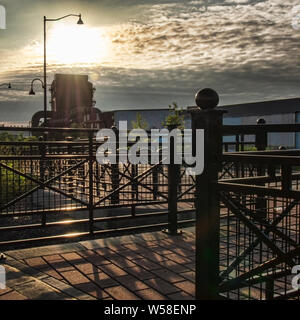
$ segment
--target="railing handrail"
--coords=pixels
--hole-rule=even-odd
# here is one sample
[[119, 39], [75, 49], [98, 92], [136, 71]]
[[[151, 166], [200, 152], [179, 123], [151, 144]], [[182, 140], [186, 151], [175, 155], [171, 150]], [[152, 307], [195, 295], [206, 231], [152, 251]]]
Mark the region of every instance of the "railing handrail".
[[274, 133], [279, 132], [277, 133], [288, 132], [300, 132], [300, 124], [293, 123], [291, 124], [267, 124], [245, 125], [223, 125], [221, 129], [222, 129], [222, 134], [226, 136], [226, 135], [245, 134], [256, 134], [260, 132]]

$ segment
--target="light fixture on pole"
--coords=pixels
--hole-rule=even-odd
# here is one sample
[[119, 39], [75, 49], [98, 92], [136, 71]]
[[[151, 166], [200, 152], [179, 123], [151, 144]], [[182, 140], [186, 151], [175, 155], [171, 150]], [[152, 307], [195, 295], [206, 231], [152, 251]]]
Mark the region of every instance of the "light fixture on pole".
[[11, 83], [2, 83], [1, 85], [0, 83], [0, 87], [5, 86], [7, 86], [8, 89], [11, 89], [12, 88]]
[[[35, 81], [40, 81], [42, 85], [42, 88], [44, 88], [44, 83], [40, 78], [36, 78], [32, 80], [31, 84], [31, 88], [29, 92], [29, 95], [35, 95], [35, 91], [33, 89], [33, 85]], [[44, 121], [46, 119], [45, 117]]]
[[47, 71], [46, 52], [46, 25], [48, 21], [58, 21], [66, 18], [71, 16], [78, 17], [77, 25], [82, 25], [84, 24], [81, 17], [81, 14], [75, 15], [77, 14], [69, 14], [62, 17], [55, 19], [48, 19], [45, 15], [44, 18], [44, 108], [45, 128], [47, 125]]

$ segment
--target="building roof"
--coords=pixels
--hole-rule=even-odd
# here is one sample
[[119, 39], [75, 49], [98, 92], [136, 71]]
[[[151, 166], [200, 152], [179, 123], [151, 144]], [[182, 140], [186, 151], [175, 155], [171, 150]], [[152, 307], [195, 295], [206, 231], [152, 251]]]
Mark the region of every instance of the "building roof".
[[[300, 98], [294, 98], [290, 99], [287, 99], [247, 103], [230, 105], [219, 106], [216, 108], [228, 111], [224, 115], [224, 117], [238, 117], [255, 116], [259, 116], [277, 114], [282, 114], [300, 112]], [[119, 112], [157, 112], [168, 111], [169, 108], [148, 108], [144, 109], [122, 109], [110, 111], [114, 113]], [[187, 117], [188, 110], [184, 108], [184, 112]], [[103, 113], [107, 113], [104, 110]]]
[[295, 98], [291, 99], [287, 99], [268, 101], [248, 103], [222, 106], [219, 106], [218, 109], [226, 110], [227, 112], [223, 117], [234, 117], [259, 116], [277, 114], [282, 114], [300, 112], [300, 98]]

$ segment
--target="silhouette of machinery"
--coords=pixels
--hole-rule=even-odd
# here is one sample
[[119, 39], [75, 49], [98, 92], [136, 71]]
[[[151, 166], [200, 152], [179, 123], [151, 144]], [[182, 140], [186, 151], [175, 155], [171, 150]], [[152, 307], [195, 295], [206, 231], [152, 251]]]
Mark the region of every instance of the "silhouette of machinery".
[[[88, 75], [62, 74], [56, 74], [51, 85], [51, 111], [47, 111], [47, 122], [49, 127], [82, 127], [97, 128], [106, 127], [105, 118], [100, 110], [94, 107], [95, 102], [93, 99], [93, 95], [95, 90], [92, 83], [88, 81]], [[39, 111], [32, 116], [32, 127], [37, 127], [41, 125], [40, 123], [44, 118], [44, 111]]]

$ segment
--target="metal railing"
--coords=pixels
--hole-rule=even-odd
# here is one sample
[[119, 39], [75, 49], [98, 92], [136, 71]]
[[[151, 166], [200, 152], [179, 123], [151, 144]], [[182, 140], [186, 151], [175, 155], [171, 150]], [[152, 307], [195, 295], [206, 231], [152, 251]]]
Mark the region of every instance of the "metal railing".
[[[268, 146], [268, 133], [279, 132], [300, 132], [300, 124], [282, 125], [261, 124], [244, 126], [222, 125], [223, 112], [215, 109], [192, 111], [193, 129], [204, 129], [206, 133], [205, 142], [205, 166], [204, 173], [196, 178], [196, 192], [195, 196], [196, 218], [196, 299], [253, 299], [257, 300], [300, 299], [300, 291], [292, 287], [292, 267], [300, 264], [300, 189], [299, 185], [300, 169], [300, 150], [266, 150]], [[222, 142], [223, 136], [236, 136], [235, 142], [229, 142], [235, 146], [235, 152], [222, 152]], [[240, 152], [244, 147], [244, 139], [239, 138], [246, 135], [252, 135], [254, 139], [251, 143], [255, 151]], [[225, 144], [223, 151], [229, 151]]]
[[[153, 165], [149, 164], [132, 164], [128, 163], [106, 164], [99, 164], [96, 160], [96, 152], [101, 143], [95, 140], [95, 130], [86, 129], [30, 128], [8, 128], [2, 127], [0, 132], [20, 131], [25, 130], [48, 136], [48, 140], [44, 141], [40, 138], [33, 141], [0, 141], [0, 232], [0, 245], [5, 246], [27, 243], [39, 243], [62, 238], [91, 236], [125, 231], [139, 231], [156, 228], [167, 228], [171, 234], [176, 234], [179, 226], [193, 223], [193, 177], [184, 176], [184, 167], [159, 163]], [[70, 141], [70, 134], [83, 136], [81, 140]], [[58, 134], [67, 136], [67, 141], [57, 140]]]

